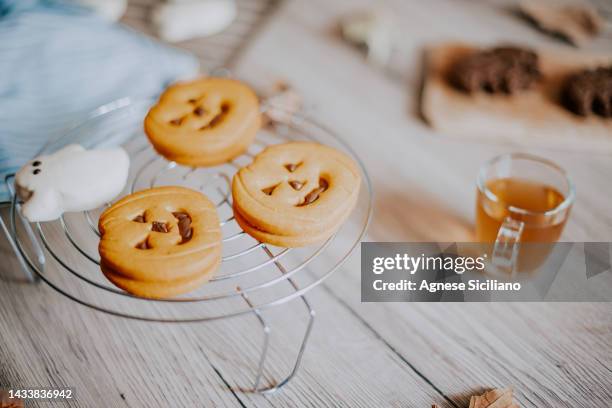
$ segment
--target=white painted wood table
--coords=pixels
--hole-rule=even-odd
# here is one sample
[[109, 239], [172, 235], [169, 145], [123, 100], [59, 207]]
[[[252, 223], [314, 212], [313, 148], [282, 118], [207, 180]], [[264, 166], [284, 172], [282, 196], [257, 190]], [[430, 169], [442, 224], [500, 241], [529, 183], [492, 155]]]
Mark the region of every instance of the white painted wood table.
[[[348, 407], [430, 407], [434, 402], [441, 407], [467, 407], [469, 396], [492, 387], [515, 386], [516, 399], [523, 407], [612, 407], [612, 303], [434, 304], [404, 303], [362, 304], [360, 300], [359, 254], [355, 253], [343, 268], [308, 296], [319, 312], [299, 376], [282, 393], [266, 396], [230, 391], [232, 387], [248, 386], [256, 362], [253, 357], [261, 343], [256, 323], [250, 318], [228, 320], [210, 324], [168, 325], [134, 322], [89, 310], [59, 296], [48, 287], [0, 282], [0, 386], [73, 386], [78, 397], [66, 406], [83, 407], [341, 406]], [[504, 40], [552, 46], [558, 44], [535, 31], [495, 3], [443, 0], [386, 2], [399, 21], [403, 40], [400, 57], [390, 76], [364, 63], [362, 55], [339, 40], [333, 30], [338, 16], [369, 4], [365, 1], [308, 0], [283, 3], [230, 67], [240, 77], [262, 88], [282, 77], [298, 88], [316, 118], [342, 135], [365, 161], [375, 187], [375, 211], [368, 241], [460, 241], [470, 239], [474, 217], [474, 182], [479, 164], [497, 154], [516, 150], [527, 151], [550, 158], [566, 168], [577, 185], [578, 198], [563, 238], [569, 241], [612, 241], [612, 158], [608, 156], [451, 140], [433, 132], [414, 115], [421, 65], [421, 48], [425, 42], [451, 38], [489, 42]], [[268, 368], [270, 377], [279, 377], [287, 370], [307, 319], [293, 303], [269, 314], [274, 321], [274, 352]], [[5, 242], [2, 249], [2, 276], [16, 274], [17, 266]], [[610, 51], [612, 46], [603, 39], [592, 46]]]

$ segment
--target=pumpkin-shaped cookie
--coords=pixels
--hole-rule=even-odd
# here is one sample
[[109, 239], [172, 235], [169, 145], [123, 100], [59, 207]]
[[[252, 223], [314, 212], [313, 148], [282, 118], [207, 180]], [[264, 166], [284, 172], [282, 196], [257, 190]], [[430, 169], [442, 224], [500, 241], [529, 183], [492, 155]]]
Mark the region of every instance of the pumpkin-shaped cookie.
[[221, 234], [218, 217], [215, 207], [203, 194], [187, 188], [179, 187], [159, 187], [137, 192], [121, 199], [102, 214], [99, 220], [101, 268], [111, 282], [131, 293], [145, 297], [167, 297], [188, 291], [209, 279], [219, 265], [221, 256]]
[[249, 234], [258, 240], [280, 246], [291, 247], [303, 246], [325, 240], [337, 230], [350, 214], [354, 207], [358, 196], [361, 180], [359, 169], [351, 158], [333, 148], [310, 142], [293, 142], [268, 147], [256, 156], [251, 164], [239, 170], [233, 180], [232, 191], [234, 203], [234, 214], [239, 225]]
[[168, 88], [148, 113], [144, 122], [145, 133], [156, 150], [167, 159], [191, 166], [210, 166], [220, 164], [228, 161], [244, 152], [252, 142], [261, 124], [261, 119], [258, 98], [250, 88], [238, 81], [222, 78], [204, 78], [193, 81], [178, 83]]

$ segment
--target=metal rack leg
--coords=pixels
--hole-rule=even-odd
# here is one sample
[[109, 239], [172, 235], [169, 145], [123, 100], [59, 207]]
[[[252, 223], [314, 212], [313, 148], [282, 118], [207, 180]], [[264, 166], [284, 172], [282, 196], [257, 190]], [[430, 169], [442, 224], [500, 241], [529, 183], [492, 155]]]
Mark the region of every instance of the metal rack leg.
[[1, 227], [14, 253], [17, 258], [23, 272], [28, 282], [33, 283], [37, 283], [39, 280], [38, 276], [34, 275], [26, 263], [18, 249], [16, 245], [17, 245], [4, 220], [0, 215], [0, 221]]
[[[251, 392], [265, 394], [272, 394], [279, 390], [291, 381], [297, 374], [301, 365], [302, 360], [313, 326], [316, 313], [308, 301], [304, 296], [300, 297], [309, 315], [309, 319], [293, 368], [287, 377], [273, 385], [265, 387], [259, 387], [262, 379], [268, 352], [271, 329], [259, 309], [254, 308], [252, 303], [246, 294], [242, 292], [242, 297], [253, 310], [261, 325], [264, 333], [264, 341], [256, 375], [253, 384], [253, 388], [248, 391]], [[273, 263], [284, 275], [288, 272], [278, 260]], [[270, 258], [274, 256], [270, 250], [264, 244], [262, 248]], [[287, 278], [289, 282], [296, 291], [299, 289], [295, 282], [291, 278]]]
[[[12, 203], [9, 216], [11, 220], [11, 229], [8, 228], [3, 218], [0, 215], [0, 220], [1, 226], [20, 264], [22, 270], [28, 281], [32, 283], [39, 283], [40, 279], [38, 276], [33, 274], [30, 268], [25, 261], [21, 253], [17, 247], [17, 237], [16, 226], [14, 225], [15, 213], [13, 213], [21, 207], [16, 200], [14, 188], [11, 182], [14, 178], [13, 174], [10, 175], [6, 176], [5, 181], [8, 190], [11, 195], [11, 199]], [[37, 260], [42, 267], [45, 263], [45, 257], [43, 251], [35, 237], [30, 224], [21, 216], [17, 216], [20, 220], [22, 227], [31, 243], [36, 254]]]
[[[241, 295], [247, 304], [252, 308], [254, 313], [261, 325], [264, 333], [264, 339], [256, 376], [253, 385], [252, 391], [257, 393], [261, 379], [263, 375], [263, 371], [267, 355], [269, 344], [271, 328], [267, 323], [262, 314], [260, 310], [252, 307], [254, 306], [248, 297], [246, 293], [241, 293]], [[240, 291], [240, 287], [237, 287], [237, 290]]]

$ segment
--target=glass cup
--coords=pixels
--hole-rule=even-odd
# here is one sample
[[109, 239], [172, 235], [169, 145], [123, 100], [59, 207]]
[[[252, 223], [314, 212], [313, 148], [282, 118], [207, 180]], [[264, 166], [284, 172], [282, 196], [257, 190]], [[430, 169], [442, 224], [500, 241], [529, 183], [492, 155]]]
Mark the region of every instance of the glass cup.
[[482, 166], [477, 181], [476, 231], [478, 242], [493, 243], [491, 264], [505, 272], [514, 273], [518, 266], [521, 271], [535, 269], [545, 261], [548, 255], [550, 245], [537, 245], [529, 243], [554, 243], [558, 241], [569, 215], [575, 196], [574, 186], [563, 169], [551, 161], [527, 154], [513, 153], [495, 157]]

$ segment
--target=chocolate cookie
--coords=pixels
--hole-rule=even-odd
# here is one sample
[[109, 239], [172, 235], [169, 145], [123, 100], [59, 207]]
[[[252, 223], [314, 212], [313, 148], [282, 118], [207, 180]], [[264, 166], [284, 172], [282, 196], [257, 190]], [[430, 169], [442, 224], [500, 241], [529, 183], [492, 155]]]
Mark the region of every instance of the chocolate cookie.
[[562, 93], [562, 101], [565, 107], [577, 114], [582, 116], [586, 116], [592, 113], [605, 118], [612, 118], [612, 66], [608, 67], [603, 67], [591, 70], [585, 70], [570, 76], [566, 81]]
[[461, 59], [454, 64], [450, 72], [449, 79], [453, 86], [468, 93], [483, 91], [490, 93], [501, 93], [510, 94], [530, 88], [540, 77], [540, 71], [538, 65], [538, 57], [536, 53], [530, 50], [521, 48], [509, 47], [499, 47], [474, 53]]

